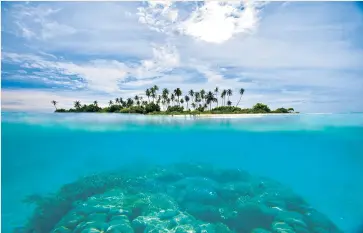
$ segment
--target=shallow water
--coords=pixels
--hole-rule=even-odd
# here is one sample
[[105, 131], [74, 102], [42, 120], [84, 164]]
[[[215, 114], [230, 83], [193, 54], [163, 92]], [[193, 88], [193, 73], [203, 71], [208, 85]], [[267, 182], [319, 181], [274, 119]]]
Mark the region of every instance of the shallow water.
[[64, 185], [75, 181], [81, 177], [91, 175], [96, 172], [108, 172], [126, 165], [143, 171], [146, 165], [164, 165], [166, 169], [176, 163], [187, 163], [210, 164], [219, 168], [242, 169], [253, 175], [268, 177], [291, 189], [314, 208], [325, 215], [344, 232], [358, 232], [358, 228], [363, 222], [363, 114], [313, 114], [256, 116], [252, 115], [248, 117], [223, 119], [208, 119], [185, 117], [169, 117], [111, 114], [50, 114], [2, 113], [2, 232], [11, 232], [14, 228], [24, 226], [28, 217], [32, 215], [34, 206], [21, 203], [27, 195], [38, 194], [47, 194], [58, 190]]

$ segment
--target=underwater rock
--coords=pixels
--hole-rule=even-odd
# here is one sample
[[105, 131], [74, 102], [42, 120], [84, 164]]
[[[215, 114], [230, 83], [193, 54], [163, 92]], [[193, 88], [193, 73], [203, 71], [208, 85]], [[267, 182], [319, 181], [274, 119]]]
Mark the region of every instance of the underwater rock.
[[[206, 233], [272, 233], [292, 232], [299, 233], [340, 233], [339, 229], [327, 217], [313, 209], [299, 196], [290, 189], [275, 181], [266, 178], [254, 177], [242, 170], [224, 169], [217, 169], [208, 165], [194, 164], [178, 164], [169, 166], [149, 167], [143, 171], [131, 173], [123, 172], [93, 176], [89, 179], [83, 179], [60, 190], [56, 200], [60, 200], [47, 209], [46, 202], [38, 210], [46, 210], [45, 215], [34, 214], [25, 228], [24, 232], [43, 233], [85, 233], [89, 232], [118, 233], [151, 233], [162, 232], [181, 233], [185, 232]], [[86, 193], [82, 193], [84, 188], [88, 189]], [[76, 197], [68, 197], [76, 193]], [[98, 191], [90, 195], [94, 190]], [[69, 189], [71, 194], [67, 193]]]
[[100, 231], [106, 231], [108, 229], [109, 225], [107, 223], [103, 222], [83, 222], [79, 224], [78, 224], [73, 231], [75, 233], [81, 233], [86, 230], [90, 230], [92, 229]]
[[251, 233], [270, 233], [272, 232], [265, 229], [261, 228], [256, 228], [252, 230]]
[[171, 219], [169, 225], [170, 223], [170, 227], [175, 227], [181, 225], [189, 224], [194, 222], [196, 221], [194, 217], [189, 214], [181, 212], [176, 216]]
[[277, 214], [274, 210], [263, 205], [256, 203], [251, 202], [238, 206], [237, 213], [238, 213], [236, 217], [232, 219], [228, 219], [228, 223], [229, 223], [232, 229], [236, 229], [237, 231], [248, 232], [252, 231], [255, 228], [264, 228], [269, 229], [274, 219]]
[[275, 221], [280, 222], [284, 222], [290, 226], [295, 232], [299, 233], [303, 233], [308, 232], [308, 227], [306, 223], [304, 221], [304, 217], [302, 214], [295, 212], [286, 211], [282, 211], [275, 217]]
[[162, 210], [156, 215], [160, 218], [158, 219], [165, 220], [170, 219], [174, 217], [179, 214], [179, 211], [178, 211], [174, 209], [165, 209], [167, 210]]
[[174, 183], [175, 186], [179, 188], [196, 187], [203, 187], [212, 189], [216, 189], [218, 187], [218, 183], [211, 179], [206, 177], [196, 176], [194, 177], [187, 177]]
[[198, 226], [197, 232], [200, 233], [217, 233], [214, 225], [209, 223], [205, 223], [207, 224], [202, 224]]
[[245, 171], [238, 169], [223, 169], [221, 170], [215, 170], [215, 171], [212, 177], [214, 180], [220, 183], [236, 182], [240, 182], [241, 181], [245, 182], [249, 181], [251, 177], [249, 173]]
[[80, 233], [102, 233], [105, 231], [98, 230], [100, 229], [92, 228], [87, 228], [81, 231], [83, 232]]
[[152, 216], [139, 216], [132, 221], [132, 228], [134, 229], [135, 233], [143, 233], [147, 227], [152, 227], [158, 225], [163, 225], [163, 223], [158, 217]]
[[251, 184], [246, 182], [240, 182], [236, 183], [231, 182], [224, 184], [222, 187], [217, 190], [218, 195], [222, 198], [226, 200], [234, 200], [241, 196], [253, 196], [253, 189]]
[[193, 225], [189, 224], [184, 224], [186, 225], [180, 225], [175, 228], [175, 233], [197, 233], [197, 231]]
[[310, 230], [314, 232], [318, 232], [321, 233], [325, 231], [329, 232], [330, 233], [339, 233], [341, 232], [326, 216], [321, 213], [320, 213], [315, 210], [311, 210], [311, 211], [305, 214], [306, 219], [305, 221], [309, 227]]
[[221, 217], [218, 207], [213, 205], [204, 205], [200, 203], [196, 202], [197, 203], [188, 203], [184, 206], [185, 210], [196, 218], [201, 220], [204, 221], [214, 223], [222, 220]]
[[183, 202], [197, 202], [205, 204], [210, 204], [217, 203], [219, 198], [216, 191], [212, 189], [205, 187], [190, 187], [186, 188], [183, 199]]
[[85, 218], [86, 217], [74, 211], [72, 211], [62, 218], [62, 219], [56, 226], [56, 228], [61, 228], [59, 227], [70, 229], [74, 229], [79, 223], [84, 221]]
[[175, 198], [180, 202], [198, 202], [202, 203], [209, 204], [215, 203], [219, 201], [219, 198], [216, 191], [218, 186], [216, 182], [208, 178], [204, 177], [190, 177], [183, 179], [174, 184], [174, 188], [171, 194]]
[[295, 233], [295, 232], [287, 223], [283, 222], [276, 222], [272, 223], [272, 229], [273, 233]]
[[197, 231], [199, 233], [232, 233], [232, 232], [225, 224], [221, 223], [212, 224], [210, 223], [203, 223], [198, 226]]
[[232, 233], [232, 232], [227, 225], [226, 225], [222, 223], [215, 223], [217, 224], [213, 224], [215, 229], [215, 232], [218, 233]]
[[126, 216], [130, 218], [132, 214], [133, 213], [129, 210], [116, 208], [113, 208], [109, 210], [109, 218], [111, 215], [111, 219], [113, 215], [114, 216], [121, 215]]
[[108, 215], [105, 213], [92, 213], [85, 218], [89, 221], [103, 222], [106, 222], [108, 218]]
[[120, 224], [116, 225], [109, 225], [111, 226], [107, 229], [106, 233], [134, 233], [134, 232], [133, 228], [129, 225], [123, 224]]
[[147, 227], [143, 233], [173, 233], [173, 231], [171, 230], [166, 229], [163, 225], [157, 225], [155, 226], [151, 226]]
[[111, 223], [113, 221], [129, 222], [129, 220], [128, 216], [124, 215], [114, 215], [109, 218]]
[[157, 174], [155, 178], [157, 181], [168, 182], [175, 182], [180, 180], [184, 178], [185, 176], [180, 172], [175, 173], [175, 172], [165, 169], [164, 169], [159, 173]]
[[71, 230], [64, 226], [59, 226], [61, 227], [58, 227], [51, 232], [53, 233], [69, 233], [73, 232]]
[[166, 189], [165, 184], [164, 184], [157, 180], [151, 179], [146, 179], [144, 183], [141, 188], [145, 192], [158, 193], [165, 192]]
[[117, 216], [113, 216], [109, 222], [108, 221], [109, 226], [107, 230], [107, 233], [111, 232], [116, 233], [116, 232], [123, 233], [133, 233], [134, 231], [131, 226], [131, 224], [127, 216], [123, 215], [119, 215]]

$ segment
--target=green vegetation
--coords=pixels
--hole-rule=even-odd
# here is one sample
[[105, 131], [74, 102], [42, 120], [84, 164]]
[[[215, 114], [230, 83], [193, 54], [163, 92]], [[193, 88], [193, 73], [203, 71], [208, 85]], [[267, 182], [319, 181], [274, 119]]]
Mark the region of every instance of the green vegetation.
[[238, 106], [245, 92], [245, 91], [242, 87], [238, 92], [240, 96], [236, 106], [232, 106], [232, 102], [230, 98], [233, 94], [232, 89], [227, 89], [220, 91], [218, 87], [211, 91], [206, 92], [204, 89], [197, 91], [191, 90], [187, 92], [187, 95], [183, 96], [183, 92], [179, 87], [170, 92], [166, 87], [158, 94], [159, 87], [155, 85], [152, 87], [145, 90], [145, 98], [137, 95], [132, 98], [122, 99], [124, 98], [117, 98], [108, 102], [108, 106], [103, 108], [98, 106], [98, 101], [94, 101], [91, 105], [83, 104], [78, 100], [74, 102], [74, 107], [68, 110], [64, 109], [58, 109], [57, 106], [58, 102], [54, 100], [50, 102], [55, 106], [55, 112], [61, 113], [70, 112], [75, 112], [122, 113], [144, 114], [161, 115], [183, 115], [188, 114], [192, 115], [207, 114], [246, 114], [269, 113], [294, 113], [294, 108], [284, 108], [282, 107], [272, 111], [267, 105], [260, 103], [255, 104], [252, 108], [245, 108], [243, 109]]

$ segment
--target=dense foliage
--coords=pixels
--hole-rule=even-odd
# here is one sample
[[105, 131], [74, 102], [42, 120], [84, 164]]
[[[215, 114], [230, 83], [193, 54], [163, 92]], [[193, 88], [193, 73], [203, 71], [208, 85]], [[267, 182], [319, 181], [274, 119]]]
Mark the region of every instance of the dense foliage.
[[184, 110], [185, 109], [181, 106], [169, 106], [166, 111], [167, 112], [183, 112]]
[[116, 98], [115, 101], [110, 100], [107, 107], [99, 107], [97, 101], [95, 101], [91, 104], [81, 104], [79, 100], [74, 102], [74, 108], [67, 109], [57, 109], [58, 102], [54, 100], [50, 102], [56, 107], [55, 112], [62, 113], [68, 112], [115, 113], [148, 114], [168, 115], [189, 114], [195, 115], [198, 114], [246, 114], [269, 113], [293, 113], [295, 109], [291, 108], [286, 109], [282, 107], [272, 111], [268, 106], [262, 103], [257, 103], [251, 108], [246, 108], [242, 109], [238, 106], [245, 91], [242, 87], [239, 91], [240, 98], [235, 106], [232, 106], [232, 102], [230, 99], [233, 93], [231, 89], [219, 91], [217, 86], [215, 90], [206, 92], [205, 90], [196, 91], [190, 90], [183, 98], [183, 91], [179, 88], [177, 88], [172, 92], [165, 88], [158, 94], [159, 87], [155, 85], [145, 91], [145, 97], [136, 95], [134, 98], [129, 98], [125, 99], [121, 98]]

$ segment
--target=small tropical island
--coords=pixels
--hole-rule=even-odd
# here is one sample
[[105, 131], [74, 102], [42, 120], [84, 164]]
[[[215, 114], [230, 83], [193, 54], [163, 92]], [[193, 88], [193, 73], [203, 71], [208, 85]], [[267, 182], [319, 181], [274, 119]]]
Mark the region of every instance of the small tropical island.
[[115, 98], [115, 100], [110, 100], [107, 107], [100, 107], [97, 100], [90, 104], [82, 104], [78, 100], [74, 102], [74, 107], [67, 110], [62, 108], [57, 108], [58, 102], [54, 100], [50, 102], [54, 105], [56, 113], [126, 113], [137, 114], [160, 115], [190, 115], [213, 114], [258, 114], [281, 113], [296, 113], [293, 108], [285, 108], [283, 107], [272, 110], [266, 105], [262, 103], [257, 103], [251, 108], [243, 108], [237, 107], [239, 104], [245, 91], [242, 87], [239, 91], [239, 99], [234, 107], [230, 98], [234, 92], [230, 89], [224, 89], [221, 92], [217, 86], [213, 91], [206, 92], [203, 88], [199, 91], [190, 90], [185, 96], [180, 88], [170, 91], [166, 88], [165, 88], [158, 94], [159, 88], [156, 84], [153, 87], [146, 89], [145, 94], [146, 97], [136, 95], [132, 98], [130, 97], [126, 99], [122, 98]]

